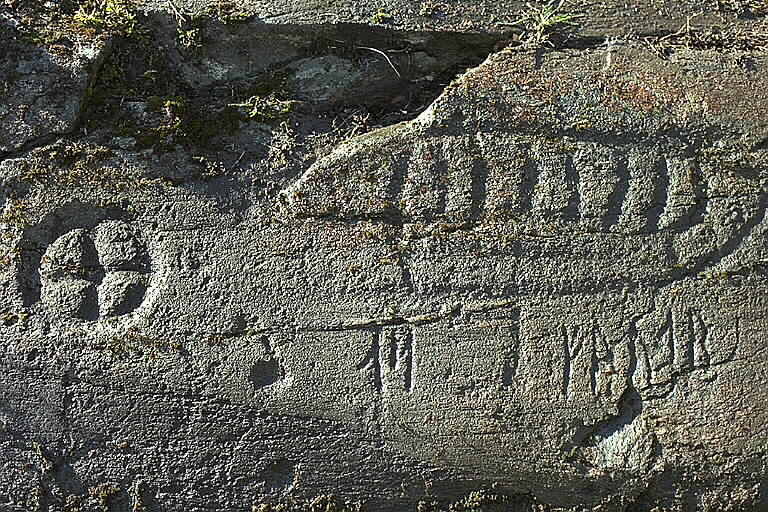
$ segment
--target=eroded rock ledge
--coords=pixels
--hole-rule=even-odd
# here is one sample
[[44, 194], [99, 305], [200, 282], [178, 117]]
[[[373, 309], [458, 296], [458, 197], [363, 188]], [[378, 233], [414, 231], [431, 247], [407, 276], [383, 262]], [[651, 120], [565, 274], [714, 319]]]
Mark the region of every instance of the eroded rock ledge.
[[[501, 2], [411, 4], [295, 6], [186, 2], [130, 8], [121, 2], [62, 2], [58, 5], [1, 3], [0, 168], [2, 183], [2, 347], [0, 393], [0, 509], [53, 511], [324, 510], [763, 510], [768, 419], [762, 405], [766, 374], [766, 170], [768, 166], [765, 25], [759, 3], [721, 2], [683, 31], [678, 23], [705, 5], [669, 3], [666, 18], [646, 19], [647, 5], [589, 10], [572, 33], [551, 33], [551, 47], [530, 44], [524, 27], [503, 28], [520, 6]], [[626, 37], [603, 29], [616, 21]]]

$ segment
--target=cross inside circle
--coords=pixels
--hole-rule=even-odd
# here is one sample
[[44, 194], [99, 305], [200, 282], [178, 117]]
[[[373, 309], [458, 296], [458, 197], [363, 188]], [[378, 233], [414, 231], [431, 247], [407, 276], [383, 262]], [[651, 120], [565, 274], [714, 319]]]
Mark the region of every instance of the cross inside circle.
[[146, 293], [150, 267], [149, 259], [145, 246], [139, 241], [131, 227], [125, 222], [114, 220], [106, 220], [91, 230], [78, 228], [65, 233], [48, 246], [40, 264], [41, 300], [49, 310], [67, 317], [88, 320], [125, 315], [135, 310], [143, 301]]

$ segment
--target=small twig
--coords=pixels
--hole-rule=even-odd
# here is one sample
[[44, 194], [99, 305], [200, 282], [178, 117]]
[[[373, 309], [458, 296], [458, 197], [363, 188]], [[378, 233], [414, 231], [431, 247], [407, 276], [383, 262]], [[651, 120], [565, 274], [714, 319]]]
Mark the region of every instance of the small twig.
[[398, 78], [403, 79], [400, 73], [394, 65], [391, 60], [386, 53], [382, 51], [375, 48], [367, 47], [354, 47], [357, 49], [362, 49], [372, 51], [377, 53], [383, 56], [387, 61], [398, 77]]
[[187, 20], [174, 3], [173, 0], [168, 0], [168, 3], [173, 11], [177, 19], [180, 23], [185, 23], [188, 21]]
[[232, 167], [233, 169], [237, 167], [243, 159], [243, 156], [244, 158], [246, 152], [244, 151], [243, 151], [235, 162]]
[[676, 38], [684, 38], [684, 41], [686, 48], [690, 48], [690, 41], [692, 34], [692, 30], [691, 22], [693, 18], [703, 15], [704, 14], [700, 12], [687, 17], [686, 22], [677, 32], [671, 33], [656, 39], [655, 44], [648, 42], [649, 37], [645, 39], [647, 43], [659, 53], [663, 47], [663, 43], [670, 41], [670, 45]]

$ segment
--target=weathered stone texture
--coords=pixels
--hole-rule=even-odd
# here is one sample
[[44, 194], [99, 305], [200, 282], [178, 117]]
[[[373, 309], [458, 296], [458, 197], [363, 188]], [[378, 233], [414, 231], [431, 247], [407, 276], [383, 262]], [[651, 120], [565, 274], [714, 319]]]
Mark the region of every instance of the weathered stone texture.
[[[425, 1], [383, 0], [376, 2], [366, 2], [354, 0], [244, 0], [236, 3], [236, 9], [254, 13], [259, 21], [266, 23], [312, 25], [319, 23], [345, 23], [384, 24], [395, 28], [412, 30], [433, 29], [462, 32], [481, 31], [502, 32], [519, 19], [519, 13], [527, 7], [526, 2], [521, 0], [465, 0]], [[579, 20], [583, 35], [596, 38], [639, 35], [655, 35], [676, 31], [691, 21], [697, 26], [705, 27], [735, 24], [746, 27], [762, 21], [761, 16], [767, 12], [762, 0], [722, 0], [715, 2], [703, 0], [658, 0], [651, 2], [639, 0], [622, 1], [612, 0], [584, 0], [567, 6], [570, 11], [583, 14], [583, 19]], [[176, 7], [194, 12], [222, 6], [232, 7], [233, 2], [218, 0], [175, 0]], [[147, 10], [167, 9], [168, 5], [162, 0], [143, 0], [138, 4]], [[741, 15], [734, 23], [735, 15]]]
[[[1, 150], [16, 152], [0, 162], [3, 198], [0, 418], [0, 510], [249, 510], [253, 505], [332, 494], [373, 511], [442, 508], [479, 488], [509, 499], [504, 503], [454, 505], [453, 510], [764, 510], [768, 414], [762, 404], [768, 379], [766, 277], [768, 132], [765, 54], [678, 48], [664, 59], [639, 42], [566, 50], [507, 48], [457, 78], [419, 117], [338, 141], [329, 128], [351, 119], [345, 98], [365, 95], [377, 78], [393, 80], [389, 65], [405, 70], [406, 55], [373, 64], [341, 53], [309, 54], [295, 37], [282, 54], [265, 57], [258, 40], [233, 50], [258, 23], [225, 30], [231, 37], [217, 67], [211, 46], [197, 51], [169, 50], [181, 83], [197, 92], [260, 78], [263, 69], [290, 67], [289, 89], [310, 92], [283, 125], [238, 118], [233, 130], [206, 137], [174, 131], [185, 125], [179, 97], [132, 97], [114, 103], [133, 131], [98, 118], [83, 131], [78, 123], [89, 73], [69, 67], [40, 72], [50, 55], [24, 48], [0, 70], [23, 73], [0, 107], [36, 104], [42, 118], [2, 119]], [[243, 73], [249, 51], [263, 59]], [[435, 59], [414, 70], [443, 70]], [[48, 142], [46, 137], [74, 130], [70, 137]], [[385, 88], [377, 91], [376, 109], [384, 105]], [[60, 88], [75, 91], [56, 104]], [[150, 131], [160, 142], [141, 140]]]
[[93, 41], [74, 39], [72, 48], [43, 48], [26, 40], [17, 29], [19, 22], [6, 13], [0, 12], [0, 57], [3, 63], [0, 69], [0, 154], [17, 151], [27, 144], [43, 140], [72, 131], [79, 117], [88, 88], [99, 62], [103, 59], [107, 45], [104, 40]]

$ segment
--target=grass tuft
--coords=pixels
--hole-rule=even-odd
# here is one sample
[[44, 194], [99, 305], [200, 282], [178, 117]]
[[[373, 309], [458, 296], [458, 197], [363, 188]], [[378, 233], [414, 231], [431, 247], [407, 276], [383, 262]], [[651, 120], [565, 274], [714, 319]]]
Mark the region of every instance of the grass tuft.
[[88, 0], [79, 6], [79, 8], [74, 17], [75, 21], [84, 27], [93, 29], [99, 32], [104, 32], [129, 36], [133, 34], [136, 28], [136, 15], [125, 0]]
[[534, 5], [530, 2], [526, 2], [526, 8], [515, 21], [504, 25], [519, 26], [523, 27], [525, 31], [523, 38], [524, 42], [536, 46], [540, 46], [546, 44], [551, 44], [550, 37], [553, 33], [566, 27], [577, 25], [576, 20], [584, 16], [563, 11], [564, 0], [551, 0], [544, 4], [539, 6]]

